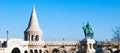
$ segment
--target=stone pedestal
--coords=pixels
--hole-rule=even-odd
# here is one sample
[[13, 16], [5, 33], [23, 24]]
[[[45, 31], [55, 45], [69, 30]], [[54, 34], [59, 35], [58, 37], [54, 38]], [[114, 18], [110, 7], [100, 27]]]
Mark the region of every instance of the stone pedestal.
[[83, 49], [83, 53], [95, 53], [96, 51], [93, 46], [94, 43], [95, 45], [95, 40], [93, 39], [83, 39], [82, 42]]

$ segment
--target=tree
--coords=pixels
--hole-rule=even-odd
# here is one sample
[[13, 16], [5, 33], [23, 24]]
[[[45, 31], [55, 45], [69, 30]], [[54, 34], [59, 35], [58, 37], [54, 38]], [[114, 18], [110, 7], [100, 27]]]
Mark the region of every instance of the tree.
[[120, 37], [120, 27], [114, 27], [116, 28], [112, 30], [114, 34], [112, 39], [110, 40], [114, 41], [117, 41], [118, 45], [118, 50], [120, 47], [119, 48], [120, 43], [119, 45]]

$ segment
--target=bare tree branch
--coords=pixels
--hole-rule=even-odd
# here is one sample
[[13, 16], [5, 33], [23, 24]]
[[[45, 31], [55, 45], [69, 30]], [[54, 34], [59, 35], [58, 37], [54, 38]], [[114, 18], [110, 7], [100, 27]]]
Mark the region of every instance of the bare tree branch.
[[120, 27], [114, 27], [116, 28], [112, 30], [114, 34], [112, 39], [110, 40], [115, 41], [119, 42], [118, 43], [118, 50], [120, 47], [119, 48], [120, 43], [119, 45], [120, 37]]

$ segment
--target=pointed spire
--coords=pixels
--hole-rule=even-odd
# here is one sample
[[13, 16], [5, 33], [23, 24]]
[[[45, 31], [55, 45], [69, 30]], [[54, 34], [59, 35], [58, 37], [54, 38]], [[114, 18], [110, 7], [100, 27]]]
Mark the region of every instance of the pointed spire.
[[33, 6], [32, 13], [30, 19], [29, 24], [26, 30], [25, 31], [25, 32], [32, 31], [37, 31], [42, 33], [42, 32], [39, 26], [36, 13], [35, 6]]

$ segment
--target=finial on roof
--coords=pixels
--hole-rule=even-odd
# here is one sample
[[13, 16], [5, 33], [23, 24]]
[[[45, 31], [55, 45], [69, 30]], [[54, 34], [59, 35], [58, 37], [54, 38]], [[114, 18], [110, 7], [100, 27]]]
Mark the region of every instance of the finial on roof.
[[35, 9], [35, 4], [33, 4], [33, 9]]

